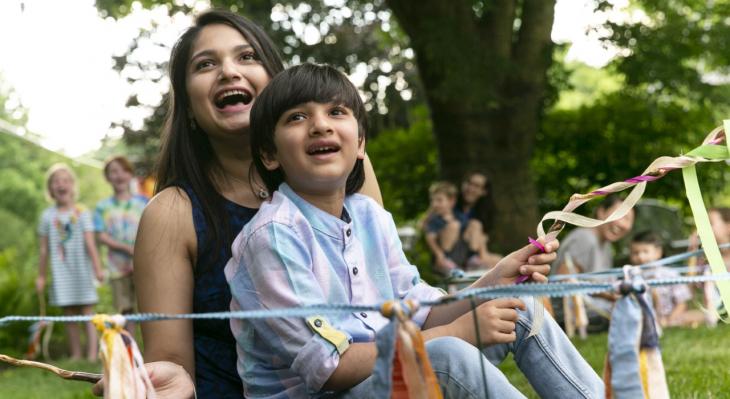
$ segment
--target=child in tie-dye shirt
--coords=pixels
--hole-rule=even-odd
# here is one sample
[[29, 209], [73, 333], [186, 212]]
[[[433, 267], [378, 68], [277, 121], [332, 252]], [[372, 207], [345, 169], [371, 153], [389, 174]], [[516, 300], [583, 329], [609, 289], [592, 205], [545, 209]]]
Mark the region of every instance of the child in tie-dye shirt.
[[[135, 296], [132, 278], [133, 267], [132, 260], [134, 243], [140, 218], [147, 201], [147, 197], [132, 194], [130, 184], [134, 176], [132, 164], [124, 156], [116, 156], [107, 161], [104, 168], [104, 174], [114, 191], [114, 195], [101, 201], [97, 204], [94, 216], [94, 225], [100, 242], [108, 247], [107, 256], [107, 265], [113, 297], [114, 305], [117, 311], [123, 314], [133, 312], [135, 305]], [[128, 324], [128, 330], [133, 331], [135, 326]]]

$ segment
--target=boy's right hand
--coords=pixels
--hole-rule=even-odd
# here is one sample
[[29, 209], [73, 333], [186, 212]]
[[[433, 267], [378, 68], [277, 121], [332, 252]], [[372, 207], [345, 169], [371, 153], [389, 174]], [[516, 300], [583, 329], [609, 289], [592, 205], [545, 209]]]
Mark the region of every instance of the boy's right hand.
[[43, 293], [45, 289], [45, 277], [43, 276], [38, 276], [35, 283], [37, 293]]
[[477, 345], [477, 339], [473, 316], [476, 313], [479, 325], [480, 340], [483, 345], [489, 345], [512, 342], [516, 340], [516, 335], [515, 331], [516, 323], [519, 317], [516, 308], [524, 310], [526, 309], [523, 301], [516, 298], [499, 298], [488, 301], [477, 306], [476, 311], [469, 311], [457, 319], [452, 323], [455, 330], [453, 335], [460, 338], [473, 345]]

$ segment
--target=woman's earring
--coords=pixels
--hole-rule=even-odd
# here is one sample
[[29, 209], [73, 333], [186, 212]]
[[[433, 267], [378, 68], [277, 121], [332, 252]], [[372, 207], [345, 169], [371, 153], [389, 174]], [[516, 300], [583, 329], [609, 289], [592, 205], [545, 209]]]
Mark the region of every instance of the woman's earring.
[[270, 196], [269, 195], [268, 191], [264, 188], [259, 188], [258, 195], [260, 199], [266, 199]]
[[190, 120], [190, 126], [193, 131], [196, 131], [197, 129], [197, 125], [195, 119], [191, 117]]

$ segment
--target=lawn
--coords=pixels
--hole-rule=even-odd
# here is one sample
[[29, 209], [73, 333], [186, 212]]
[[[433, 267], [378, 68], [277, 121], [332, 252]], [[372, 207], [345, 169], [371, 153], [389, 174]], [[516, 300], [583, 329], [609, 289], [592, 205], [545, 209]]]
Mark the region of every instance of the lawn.
[[[730, 326], [720, 324], [717, 328], [710, 329], [702, 327], [694, 329], [666, 329], [661, 340], [662, 355], [671, 398], [687, 399], [696, 398], [710, 399], [730, 398], [730, 373], [727, 368], [730, 363]], [[587, 340], [574, 339], [574, 344], [596, 371], [602, 376], [604, 359], [606, 354], [607, 334], [590, 335]], [[510, 380], [529, 398], [539, 398], [517, 367], [511, 357], [500, 366]]]
[[[701, 398], [705, 399], [730, 398], [730, 381], [728, 369], [730, 362], [730, 326], [721, 325], [714, 329], [701, 328], [693, 329], [667, 329], [661, 340], [664, 361], [670, 392], [673, 398]], [[63, 380], [48, 372], [32, 369], [10, 368], [0, 365], [0, 396], [4, 399], [27, 399], [44, 398], [71, 399], [92, 398], [90, 391], [91, 384]], [[575, 345], [588, 361], [598, 372], [602, 374], [606, 343], [606, 334], [592, 335], [585, 341], [575, 339]], [[538, 398], [510, 357], [502, 366], [509, 379], [530, 398]], [[85, 362], [58, 361], [53, 363], [67, 369], [99, 372], [101, 365]]]

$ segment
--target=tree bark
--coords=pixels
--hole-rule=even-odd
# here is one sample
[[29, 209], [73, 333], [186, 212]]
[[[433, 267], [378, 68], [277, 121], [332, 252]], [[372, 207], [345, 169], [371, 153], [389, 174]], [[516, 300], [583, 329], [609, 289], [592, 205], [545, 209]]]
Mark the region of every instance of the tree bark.
[[525, 244], [527, 235], [533, 235], [538, 221], [536, 192], [529, 164], [543, 106], [543, 99], [547, 84], [546, 73], [551, 61], [552, 43], [550, 37], [553, 20], [554, 0], [501, 0], [485, 1], [483, 9], [476, 13], [472, 8], [472, 2], [445, 2], [441, 0], [387, 0], [388, 4], [411, 41], [432, 117], [443, 177], [458, 182], [469, 170], [484, 170], [491, 178], [496, 214], [491, 241], [499, 251], [510, 251]]

